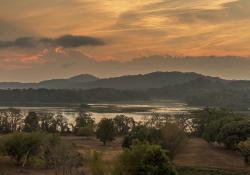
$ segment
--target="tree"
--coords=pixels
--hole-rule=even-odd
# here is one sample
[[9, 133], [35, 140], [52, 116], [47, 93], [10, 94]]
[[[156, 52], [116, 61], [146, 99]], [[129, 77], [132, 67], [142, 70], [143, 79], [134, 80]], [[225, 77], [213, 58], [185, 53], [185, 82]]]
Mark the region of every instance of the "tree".
[[152, 128], [148, 128], [147, 126], [141, 125], [137, 125], [139, 126], [134, 127], [132, 131], [127, 135], [124, 138], [122, 146], [125, 148], [129, 148], [133, 143], [134, 141], [138, 141], [142, 143], [160, 144], [161, 144], [162, 140], [162, 133], [160, 129]]
[[139, 144], [138, 145], [134, 145], [129, 149], [125, 149], [118, 158], [118, 161], [115, 166], [115, 170], [114, 170], [116, 175], [140, 175], [144, 174], [153, 175], [177, 175], [176, 171], [174, 167], [170, 161], [166, 153], [161, 147], [156, 145], [142, 144], [143, 145]]
[[96, 133], [98, 140], [99, 138], [101, 142], [102, 141], [105, 146], [106, 144], [106, 142], [109, 141], [113, 141], [115, 136], [115, 132], [114, 123], [112, 119], [103, 118], [99, 123], [97, 129]]
[[241, 121], [245, 119], [237, 116], [230, 116], [228, 117], [222, 117], [217, 119], [211, 120], [213, 121], [208, 122], [204, 128], [204, 130], [202, 136], [206, 141], [211, 142], [219, 142], [219, 138], [218, 136], [221, 131], [221, 129], [227, 124], [236, 121]]
[[53, 133], [55, 133], [57, 130], [56, 126], [56, 122], [54, 118], [54, 114], [52, 113], [39, 113], [39, 117], [41, 122], [41, 129], [46, 132]]
[[244, 158], [245, 163], [248, 165], [250, 164], [250, 139], [248, 139], [248, 140], [240, 142], [238, 146], [239, 149], [241, 153]]
[[21, 110], [13, 108], [8, 108], [10, 109], [1, 109], [0, 112], [0, 132], [7, 133], [18, 131], [21, 127], [23, 116], [21, 112]]
[[16, 161], [17, 165], [21, 165], [21, 163], [23, 167], [25, 166], [30, 157], [36, 155], [39, 151], [42, 141], [43, 135], [39, 133], [13, 133], [6, 136], [5, 136], [1, 139], [3, 142], [2, 151]]
[[129, 131], [134, 128], [135, 124], [135, 122], [133, 118], [132, 117], [128, 117], [124, 115], [118, 115], [113, 119], [114, 123], [117, 136], [118, 135], [124, 135], [128, 134]]
[[170, 158], [173, 159], [176, 154], [183, 144], [185, 140], [186, 136], [185, 132], [184, 132], [183, 128], [181, 128], [176, 124], [167, 124], [162, 130], [162, 144], [161, 142], [162, 148], [163, 148], [169, 151]]
[[29, 112], [29, 113], [25, 119], [24, 120], [24, 126], [23, 130], [26, 132], [30, 132], [37, 131], [39, 128], [39, 118], [35, 112]]
[[93, 132], [94, 128], [94, 125], [95, 121], [91, 116], [91, 114], [87, 113], [83, 110], [80, 110], [78, 114], [78, 116], [75, 120], [74, 132], [79, 135], [81, 135], [80, 132], [81, 131], [85, 130], [85, 131], [87, 130]]
[[250, 137], [250, 122], [247, 120], [243, 120], [239, 121], [235, 121], [228, 123], [223, 126], [218, 134], [218, 136], [217, 141], [224, 144], [226, 148], [232, 149], [236, 149], [239, 143], [246, 140]]
[[206, 126], [212, 121], [214, 121], [220, 119], [220, 118], [235, 117], [235, 114], [231, 111], [227, 109], [221, 108], [204, 108], [204, 109], [197, 111], [193, 111], [192, 114], [193, 127], [195, 131], [195, 133], [194, 134], [199, 137], [203, 137], [202, 136], [204, 133]]
[[65, 117], [61, 114], [57, 114], [54, 118], [54, 125], [56, 125], [56, 131], [62, 133], [60, 134], [65, 134], [69, 132], [70, 131], [68, 121], [66, 117]]
[[145, 126], [152, 128], [157, 128], [159, 129], [164, 127], [169, 123], [174, 121], [173, 117], [171, 115], [167, 114], [152, 113], [150, 116], [146, 116], [144, 119]]

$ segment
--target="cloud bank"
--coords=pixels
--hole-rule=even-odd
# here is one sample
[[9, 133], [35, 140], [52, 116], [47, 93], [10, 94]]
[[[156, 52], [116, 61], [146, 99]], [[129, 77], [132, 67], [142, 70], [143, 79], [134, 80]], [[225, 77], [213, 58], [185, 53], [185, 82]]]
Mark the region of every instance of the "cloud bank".
[[105, 43], [102, 39], [86, 36], [77, 36], [69, 35], [65, 35], [54, 39], [45, 37], [44, 38], [28, 37], [22, 37], [18, 38], [13, 41], [0, 41], [0, 48], [7, 48], [11, 47], [24, 48], [28, 48], [42, 46], [51, 46], [69, 48], [75, 48], [83, 46], [98, 46], [105, 45]]

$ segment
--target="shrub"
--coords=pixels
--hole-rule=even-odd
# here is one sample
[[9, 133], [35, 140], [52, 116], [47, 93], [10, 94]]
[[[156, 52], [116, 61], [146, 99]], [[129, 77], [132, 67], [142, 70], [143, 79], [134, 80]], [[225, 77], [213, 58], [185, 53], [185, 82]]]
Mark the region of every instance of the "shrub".
[[5, 136], [1, 139], [3, 142], [2, 150], [4, 154], [8, 155], [9, 156], [13, 159], [15, 160], [18, 165], [22, 164], [23, 168], [27, 162], [28, 162], [29, 158], [35, 155], [39, 152], [40, 147], [42, 143], [42, 141], [43, 135], [40, 133], [34, 133], [30, 134], [26, 133], [14, 133]]
[[174, 167], [167, 156], [165, 151], [161, 149], [161, 147], [156, 145], [142, 144], [137, 144], [139, 145], [134, 145], [129, 149], [124, 150], [124, 151], [119, 157], [114, 169], [114, 174], [117, 175], [141, 175], [145, 174], [156, 175], [176, 175], [176, 171]]
[[239, 149], [241, 153], [244, 158], [245, 163], [249, 165], [250, 163], [250, 139], [248, 139], [248, 140], [240, 142], [238, 146]]
[[242, 141], [245, 141], [250, 135], [250, 122], [246, 120], [243, 120], [239, 121], [235, 121], [225, 124], [221, 129], [218, 135], [218, 139], [217, 139], [219, 143], [223, 143], [227, 148], [232, 149], [236, 149], [238, 144]]

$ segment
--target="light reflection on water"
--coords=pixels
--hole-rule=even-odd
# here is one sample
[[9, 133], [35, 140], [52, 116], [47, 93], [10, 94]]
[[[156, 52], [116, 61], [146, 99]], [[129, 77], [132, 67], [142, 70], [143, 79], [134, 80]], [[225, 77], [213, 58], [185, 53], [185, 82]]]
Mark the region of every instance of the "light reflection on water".
[[[146, 112], [136, 112], [136, 111], [128, 113], [129, 112], [111, 112], [113, 111], [107, 112], [109, 111], [103, 112], [91, 112], [93, 119], [94, 117], [97, 122], [102, 118], [112, 118], [116, 116], [117, 115], [125, 115], [129, 117], [133, 117], [135, 121], [139, 121], [143, 119], [145, 116], [149, 116], [152, 113], [173, 114], [179, 114], [186, 113], [189, 111], [198, 109], [198, 108], [187, 106], [187, 105], [183, 103], [172, 102], [169, 102], [165, 103], [143, 103], [135, 104], [131, 103], [123, 104], [125, 103], [117, 104], [107, 103], [93, 104], [89, 104], [90, 106], [99, 108], [100, 109], [108, 109], [111, 107], [120, 108], [118, 109], [127, 108], [135, 108], [139, 109], [142, 108], [147, 109]], [[27, 112], [48, 113], [61, 114], [68, 118], [69, 121], [73, 121], [75, 117], [77, 117], [78, 113], [77, 112], [77, 108], [69, 107], [15, 107], [17, 108], [21, 110], [22, 110], [23, 115], [27, 115], [29, 113]], [[0, 109], [3, 109], [8, 107], [0, 107]]]

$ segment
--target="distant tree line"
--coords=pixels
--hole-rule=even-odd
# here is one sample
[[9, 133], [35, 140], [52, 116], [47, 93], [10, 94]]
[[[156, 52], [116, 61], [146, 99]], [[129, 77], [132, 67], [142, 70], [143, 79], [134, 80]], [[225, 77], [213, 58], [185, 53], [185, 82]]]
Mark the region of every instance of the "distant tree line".
[[219, 84], [208, 83], [207, 81], [201, 80], [200, 81], [196, 80], [197, 82], [172, 86], [169, 86], [161, 88], [144, 90], [122, 90], [102, 88], [92, 89], [87, 90], [77, 89], [28, 89], [0, 90], [0, 104], [7, 106], [30, 106], [28, 105], [37, 106], [55, 106], [70, 104], [89, 103], [104, 102], [127, 101], [132, 101], [156, 99], [171, 99], [180, 100], [185, 102], [190, 105], [197, 106], [222, 107], [230, 108], [235, 109], [244, 110], [248, 109], [250, 101], [250, 89], [236, 86], [227, 88], [226, 86], [222, 86]]
[[27, 105], [35, 105], [39, 106], [46, 105], [61, 105], [79, 103], [103, 102], [121, 101], [138, 100], [146, 100], [150, 98], [146, 93], [141, 91], [127, 90], [119, 90], [103, 88], [99, 88], [95, 89], [84, 90], [78, 89], [28, 89], [0, 90], [0, 105], [12, 105], [10, 106], [20, 105], [24, 106]]

